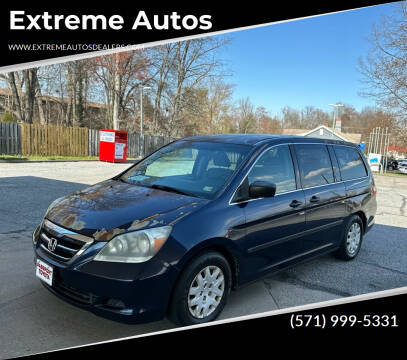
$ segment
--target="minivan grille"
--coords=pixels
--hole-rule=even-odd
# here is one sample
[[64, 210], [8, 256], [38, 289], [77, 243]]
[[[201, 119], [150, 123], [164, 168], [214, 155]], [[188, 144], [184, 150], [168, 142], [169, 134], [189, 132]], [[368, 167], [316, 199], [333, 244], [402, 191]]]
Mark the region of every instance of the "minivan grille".
[[77, 254], [86, 248], [92, 241], [92, 239], [86, 237], [75, 233], [60, 227], [46, 220], [43, 225], [39, 237], [39, 247], [51, 257], [59, 261], [67, 262], [73, 258]]
[[[56, 238], [50, 233], [43, 229], [40, 234], [40, 245], [42, 249], [52, 256], [58, 259], [63, 261], [67, 261], [71, 259], [82, 247], [85, 243], [65, 236]], [[56, 239], [57, 243], [53, 249], [53, 243]]]

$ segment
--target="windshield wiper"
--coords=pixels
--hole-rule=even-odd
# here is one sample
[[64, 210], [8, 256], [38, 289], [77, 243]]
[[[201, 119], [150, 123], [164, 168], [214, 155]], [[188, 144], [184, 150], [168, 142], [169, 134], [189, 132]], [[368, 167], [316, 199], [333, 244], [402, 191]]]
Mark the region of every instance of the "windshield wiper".
[[190, 193], [174, 188], [170, 186], [156, 184], [152, 184], [151, 187], [152, 188], [167, 191], [176, 193], [189, 196], [193, 196], [196, 197], [196, 196]]
[[323, 177], [323, 179], [327, 182], [325, 183], [329, 184], [329, 182], [327, 178], [323, 175], [321, 173], [321, 177]]

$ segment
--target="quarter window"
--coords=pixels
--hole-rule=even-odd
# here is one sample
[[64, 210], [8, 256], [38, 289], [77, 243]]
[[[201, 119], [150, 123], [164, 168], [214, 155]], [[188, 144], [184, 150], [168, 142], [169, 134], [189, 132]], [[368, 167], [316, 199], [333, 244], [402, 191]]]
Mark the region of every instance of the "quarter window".
[[296, 154], [298, 159], [302, 184], [303, 188], [307, 188], [317, 186], [329, 184], [334, 182], [332, 166], [328, 151], [326, 145], [303, 144], [305, 145], [296, 145]]
[[346, 146], [335, 146], [334, 148], [338, 160], [341, 173], [342, 180], [348, 180], [367, 176], [367, 172], [364, 163], [356, 149]]
[[256, 181], [267, 181], [276, 185], [276, 194], [283, 193], [289, 191], [296, 190], [296, 186], [295, 175], [290, 151], [288, 145], [283, 145], [279, 146], [275, 146], [263, 154], [258, 160], [248, 175], [249, 185]]

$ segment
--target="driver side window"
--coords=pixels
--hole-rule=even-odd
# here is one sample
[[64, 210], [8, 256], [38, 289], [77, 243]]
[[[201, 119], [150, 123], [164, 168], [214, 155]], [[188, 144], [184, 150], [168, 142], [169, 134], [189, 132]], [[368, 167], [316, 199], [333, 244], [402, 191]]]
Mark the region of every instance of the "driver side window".
[[288, 145], [280, 145], [272, 148], [266, 152], [258, 159], [248, 176], [249, 185], [256, 181], [267, 181], [276, 185], [276, 194], [278, 194], [290, 191], [296, 190], [296, 183], [294, 169], [290, 151]]

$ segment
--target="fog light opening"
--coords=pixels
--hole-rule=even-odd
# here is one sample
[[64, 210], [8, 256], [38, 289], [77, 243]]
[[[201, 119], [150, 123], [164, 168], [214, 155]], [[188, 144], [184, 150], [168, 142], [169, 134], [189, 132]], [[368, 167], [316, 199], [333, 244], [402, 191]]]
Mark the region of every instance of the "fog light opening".
[[125, 307], [125, 305], [122, 300], [111, 298], [105, 303], [105, 306], [114, 309], [124, 309]]

